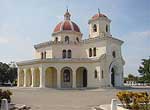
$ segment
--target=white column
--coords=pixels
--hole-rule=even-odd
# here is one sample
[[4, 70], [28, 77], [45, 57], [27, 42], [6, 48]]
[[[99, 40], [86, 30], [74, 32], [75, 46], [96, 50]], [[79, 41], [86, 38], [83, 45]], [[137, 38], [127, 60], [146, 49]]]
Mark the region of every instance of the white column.
[[76, 88], [76, 72], [73, 68], [73, 88]]
[[45, 72], [43, 67], [41, 67], [39, 68], [40, 72], [40, 88], [45, 88]]
[[34, 87], [35, 85], [35, 77], [34, 68], [31, 68], [32, 81], [32, 83], [31, 87]]
[[111, 110], [117, 110], [117, 100], [116, 99], [112, 99], [111, 102]]
[[59, 68], [57, 68], [57, 88], [61, 88], [61, 69]]
[[20, 70], [18, 67], [17, 74], [18, 75], [17, 78], [18, 76], [17, 81], [17, 87], [20, 87], [20, 72], [19, 74]]
[[23, 69], [24, 73], [24, 87], [27, 87], [27, 70], [25, 69]]

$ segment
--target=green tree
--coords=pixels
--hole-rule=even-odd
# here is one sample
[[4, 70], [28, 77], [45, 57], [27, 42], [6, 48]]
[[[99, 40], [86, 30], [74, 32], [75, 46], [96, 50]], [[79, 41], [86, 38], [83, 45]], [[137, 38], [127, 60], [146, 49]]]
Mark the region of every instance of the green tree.
[[8, 77], [8, 70], [9, 66], [5, 63], [1, 63], [0, 61], [0, 82], [3, 83], [7, 82], [8, 78], [7, 75]]
[[8, 71], [8, 78], [11, 83], [13, 83], [17, 77], [17, 68], [9, 68]]
[[135, 77], [134, 75], [130, 74], [128, 76], [128, 80], [130, 81], [134, 81]]
[[149, 59], [142, 59], [141, 67], [140, 65], [138, 71], [142, 77], [142, 80], [145, 82], [150, 82], [150, 56]]
[[3, 83], [7, 83], [9, 81], [12, 83], [16, 80], [17, 76], [17, 68], [16, 67], [12, 67], [9, 65], [5, 63], [0, 62], [0, 81], [3, 85]]

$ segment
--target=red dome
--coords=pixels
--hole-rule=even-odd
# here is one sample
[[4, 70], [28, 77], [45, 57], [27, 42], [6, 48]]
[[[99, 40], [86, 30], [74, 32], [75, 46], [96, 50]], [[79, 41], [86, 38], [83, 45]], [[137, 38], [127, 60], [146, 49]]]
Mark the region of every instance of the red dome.
[[102, 17], [106, 17], [107, 19], [107, 16], [103, 14], [99, 13], [95, 14], [92, 18], [93, 20], [94, 18], [94, 20], [99, 18]]
[[78, 26], [76, 26], [78, 25], [73, 22], [69, 20], [65, 20], [57, 24], [54, 30], [54, 33], [62, 31], [71, 31], [80, 32], [80, 30]]
[[69, 31], [80, 32], [80, 30], [78, 26], [76, 25], [78, 24], [76, 24], [70, 20], [71, 15], [68, 10], [68, 8], [66, 12], [64, 15], [64, 21], [63, 21], [56, 25], [55, 30], [54, 28], [54, 33], [56, 33], [62, 31]]

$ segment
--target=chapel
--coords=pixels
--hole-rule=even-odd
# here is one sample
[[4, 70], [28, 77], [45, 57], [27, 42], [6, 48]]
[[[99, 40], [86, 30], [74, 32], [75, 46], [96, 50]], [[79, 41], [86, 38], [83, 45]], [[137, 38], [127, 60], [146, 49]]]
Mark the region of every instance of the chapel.
[[34, 45], [35, 51], [35, 58], [30, 60], [25, 61], [17, 62], [18, 68], [18, 87], [33, 87], [46, 88], [44, 87], [51, 88], [91, 88], [110, 87], [114, 87], [123, 86], [123, 68], [125, 61], [123, 60], [121, 48], [123, 41], [114, 37], [111, 33], [110, 29], [111, 21], [106, 15], [99, 12], [94, 15], [90, 18], [88, 22], [89, 28], [89, 36], [85, 40], [79, 26], [75, 22], [71, 20], [71, 14], [67, 9], [64, 15], [64, 19], [58, 23], [55, 27], [51, 36], [51, 40]]

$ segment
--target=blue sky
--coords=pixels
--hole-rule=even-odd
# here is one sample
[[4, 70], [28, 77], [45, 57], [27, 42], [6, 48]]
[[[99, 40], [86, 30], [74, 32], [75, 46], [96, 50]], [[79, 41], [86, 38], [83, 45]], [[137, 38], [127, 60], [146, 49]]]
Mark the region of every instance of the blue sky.
[[0, 0], [0, 61], [8, 63], [11, 61], [18, 61], [30, 59], [33, 59], [33, 54], [34, 50], [33, 45], [41, 42], [46, 41], [51, 39], [51, 34], [56, 24], [62, 20], [63, 20], [63, 15], [66, 10], [66, 6], [68, 6], [70, 11], [72, 15], [71, 19], [78, 24], [83, 34], [84, 39], [85, 37], [86, 39], [89, 33], [88, 30], [88, 21], [90, 17], [97, 13], [97, 9], [100, 8], [101, 12], [108, 16], [112, 20], [111, 27], [111, 32], [113, 36], [120, 39], [124, 41], [122, 49], [123, 56], [126, 62], [125, 67], [125, 75], [132, 73], [136, 75], [138, 74], [137, 70], [142, 58], [148, 58], [150, 55], [150, 0], [58, 0]]

